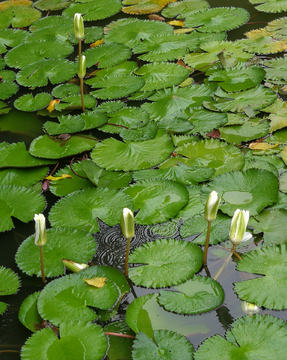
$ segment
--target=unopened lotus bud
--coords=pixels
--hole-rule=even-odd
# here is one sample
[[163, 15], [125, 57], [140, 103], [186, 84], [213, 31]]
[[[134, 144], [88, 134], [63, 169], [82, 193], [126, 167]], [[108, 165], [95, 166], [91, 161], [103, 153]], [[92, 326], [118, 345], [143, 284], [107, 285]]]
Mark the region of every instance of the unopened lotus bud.
[[46, 227], [45, 220], [45, 216], [42, 214], [36, 214], [34, 215], [35, 225], [35, 245], [40, 246], [44, 246], [47, 242]]
[[79, 13], [75, 13], [74, 18], [74, 34], [76, 38], [76, 39], [81, 40], [84, 38], [84, 27], [83, 18], [81, 14]]
[[86, 58], [83, 54], [80, 58], [78, 72], [78, 77], [82, 79], [85, 77], [86, 71]]
[[129, 209], [128, 208], [124, 208], [122, 213], [121, 224], [121, 229], [123, 234], [126, 239], [130, 239], [134, 237], [134, 216], [133, 212]]
[[212, 191], [209, 196], [206, 203], [204, 215], [205, 219], [210, 222], [211, 221], [215, 220], [217, 215], [220, 199], [218, 196], [218, 194], [216, 191]]

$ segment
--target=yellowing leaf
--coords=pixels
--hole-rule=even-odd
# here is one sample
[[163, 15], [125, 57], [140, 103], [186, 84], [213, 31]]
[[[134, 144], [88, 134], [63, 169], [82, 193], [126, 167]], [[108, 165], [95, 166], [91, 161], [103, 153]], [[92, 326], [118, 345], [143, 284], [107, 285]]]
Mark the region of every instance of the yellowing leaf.
[[129, 14], [138, 15], [145, 14], [149, 14], [161, 11], [165, 6], [172, 2], [176, 2], [178, 0], [126, 0], [122, 1], [123, 5], [133, 5], [131, 6], [121, 8], [123, 12]]
[[53, 99], [55, 100], [51, 100], [47, 108], [47, 109], [49, 112], [50, 114], [54, 109], [55, 111], [55, 105], [60, 103], [60, 99]]
[[31, 6], [33, 2], [28, 0], [12, 0], [8, 1], [4, 1], [0, 3], [0, 11], [1, 11], [10, 7], [20, 6], [25, 7], [29, 7]]
[[105, 282], [107, 278], [105, 277], [93, 277], [95, 278], [87, 279], [83, 279], [88, 285], [93, 286], [97, 288], [102, 288], [105, 284]]
[[181, 28], [183, 29], [178, 29], [174, 30], [174, 34], [181, 34], [188, 33], [194, 31], [194, 29], [192, 28]]
[[47, 180], [56, 181], [66, 178], [72, 178], [72, 176], [68, 174], [64, 174], [58, 177], [55, 177], [50, 175], [44, 178]]
[[95, 47], [96, 47], [103, 44], [104, 43], [104, 39], [101, 39], [94, 42], [95, 43], [90, 44], [90, 48]]
[[264, 37], [268, 36], [272, 36], [272, 33], [266, 30], [268, 29], [265, 28], [260, 28], [262, 29], [258, 29], [252, 30], [246, 33], [245, 34], [246, 37], [252, 39]]
[[265, 150], [272, 149], [278, 147], [280, 143], [276, 143], [275, 145], [270, 144], [261, 142], [259, 143], [254, 142], [249, 144], [249, 148], [253, 150]]
[[174, 20], [170, 21], [167, 23], [173, 26], [177, 26], [184, 27], [184, 22], [181, 20]]

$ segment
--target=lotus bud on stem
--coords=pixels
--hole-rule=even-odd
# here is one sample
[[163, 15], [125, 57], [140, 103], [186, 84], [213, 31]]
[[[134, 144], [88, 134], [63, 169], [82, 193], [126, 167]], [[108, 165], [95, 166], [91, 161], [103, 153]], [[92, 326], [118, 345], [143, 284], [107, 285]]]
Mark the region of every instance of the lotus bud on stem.
[[231, 252], [241, 260], [243, 259], [235, 252], [236, 248], [236, 246], [242, 242], [247, 241], [252, 237], [252, 235], [246, 231], [249, 219], [249, 211], [247, 210], [243, 210], [237, 209], [234, 213], [233, 217], [232, 217], [230, 229], [229, 234], [229, 238], [233, 245]]
[[209, 196], [207, 200], [205, 208], [204, 217], [207, 221], [208, 223], [204, 253], [203, 264], [206, 265], [207, 261], [208, 248], [209, 244], [210, 235], [211, 227], [211, 222], [216, 219], [217, 214], [220, 201], [220, 197], [218, 197], [218, 193], [216, 191], [212, 191]]
[[45, 283], [46, 279], [45, 278], [44, 268], [43, 251], [43, 246], [47, 243], [46, 226], [45, 216], [42, 214], [36, 214], [34, 215], [35, 225], [35, 245], [39, 246], [40, 250], [40, 257], [41, 271], [41, 275], [43, 283]]
[[80, 62], [81, 54], [81, 42], [84, 37], [84, 24], [82, 15], [79, 13], [75, 13], [74, 16], [74, 34], [76, 38], [77, 40], [78, 38], [79, 50], [79, 60]]
[[86, 71], [86, 57], [83, 55], [82, 55], [79, 61], [78, 77], [80, 78], [80, 85], [81, 99], [82, 109], [83, 113], [85, 111], [84, 96], [84, 85], [83, 78], [85, 77]]
[[126, 277], [128, 274], [128, 261], [130, 245], [130, 241], [134, 236], [134, 216], [133, 212], [129, 209], [128, 208], [124, 208], [122, 212], [122, 214], [121, 223], [120, 223], [123, 236], [126, 238], [127, 242], [126, 252], [125, 259], [125, 269], [124, 273]]

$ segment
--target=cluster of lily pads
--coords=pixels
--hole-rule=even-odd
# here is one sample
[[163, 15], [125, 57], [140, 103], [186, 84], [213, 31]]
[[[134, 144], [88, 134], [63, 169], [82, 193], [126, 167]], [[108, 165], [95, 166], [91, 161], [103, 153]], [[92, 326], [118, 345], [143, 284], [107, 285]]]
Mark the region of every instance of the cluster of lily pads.
[[[227, 31], [243, 26], [249, 20], [249, 12], [239, 7], [211, 7], [206, 0], [95, 0], [89, 1], [49, 0], [8, 0], [0, 3], [0, 124], [13, 107], [22, 112], [36, 112], [43, 120], [43, 135], [36, 137], [27, 149], [24, 143], [0, 143], [0, 232], [14, 229], [12, 216], [26, 223], [45, 210], [46, 201], [42, 183], [59, 199], [48, 212], [51, 228], [47, 229], [47, 243], [43, 248], [45, 276], [53, 279], [43, 289], [27, 297], [20, 308], [19, 321], [33, 333], [21, 350], [21, 360], [64, 359], [117, 359], [119, 355], [127, 359], [241, 359], [246, 358], [285, 359], [287, 326], [285, 321], [269, 315], [258, 314], [237, 319], [223, 337], [217, 334], [205, 340], [196, 351], [185, 336], [195, 331], [194, 325], [175, 331], [173, 327], [176, 314], [193, 315], [211, 311], [224, 303], [224, 292], [218, 281], [198, 274], [204, 261], [201, 246], [205, 244], [207, 230], [204, 208], [210, 193], [215, 190], [221, 199], [218, 213], [210, 232], [210, 244], [215, 245], [228, 240], [231, 217], [238, 208], [250, 212], [249, 226], [254, 236], [263, 233], [264, 239], [255, 250], [245, 252], [236, 269], [256, 276], [236, 283], [234, 289], [240, 299], [267, 309], [286, 310], [287, 172], [287, 107], [284, 99], [287, 89], [287, 58], [283, 55], [287, 48], [287, 17], [282, 17], [267, 23], [265, 27], [247, 32], [244, 38], [234, 41], [227, 40]], [[112, 267], [95, 264], [68, 276], [61, 260], [65, 258], [77, 264], [89, 264], [96, 252], [95, 234], [100, 231], [98, 219], [110, 226], [119, 225], [124, 207], [134, 210], [136, 224], [150, 227], [159, 239], [136, 248], [130, 255], [128, 277], [134, 285], [161, 290], [135, 298], [126, 309], [125, 321], [113, 321], [131, 286], [122, 272]], [[16, 254], [17, 266], [26, 274], [41, 277], [39, 254], [33, 233], [20, 246]], [[74, 36], [73, 18], [75, 13], [83, 14], [85, 29], [82, 45], [87, 67], [84, 79], [84, 112], [82, 107], [78, 65], [78, 39]], [[0, 296], [16, 293], [21, 282], [12, 270], [0, 267]], [[286, 1], [249, 0], [259, 11], [274, 12], [287, 11]], [[0, 313], [4, 312], [9, 304], [0, 301]], [[122, 11], [120, 20], [108, 20]], [[174, 239], [178, 228], [182, 239]], [[92, 281], [96, 279], [105, 279], [99, 284]], [[145, 20], [133, 15], [147, 15]], [[59, 168], [49, 174], [59, 161]]]

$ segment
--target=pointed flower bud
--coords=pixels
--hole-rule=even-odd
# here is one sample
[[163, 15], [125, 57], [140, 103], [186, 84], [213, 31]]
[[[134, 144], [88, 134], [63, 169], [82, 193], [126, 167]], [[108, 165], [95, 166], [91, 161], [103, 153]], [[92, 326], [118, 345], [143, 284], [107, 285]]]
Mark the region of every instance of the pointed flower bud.
[[231, 242], [235, 245], [237, 245], [243, 241], [245, 241], [249, 240], [252, 236], [250, 233], [246, 232], [247, 224], [248, 226], [249, 216], [249, 211], [247, 210], [241, 210], [237, 209], [234, 213], [233, 217], [231, 221], [231, 225], [229, 234], [229, 238]]
[[134, 238], [134, 216], [133, 212], [129, 209], [128, 208], [124, 208], [122, 213], [121, 224], [121, 229], [123, 234], [126, 239], [131, 239], [133, 236]]
[[210, 222], [216, 219], [217, 214], [220, 200], [219, 196], [218, 198], [218, 194], [216, 191], [212, 191], [210, 194], [206, 203], [204, 215], [205, 219]]
[[85, 77], [86, 71], [86, 58], [83, 54], [80, 58], [78, 72], [78, 77], [82, 79]]
[[75, 273], [79, 272], [89, 267], [87, 264], [82, 263], [82, 264], [74, 262], [74, 261], [66, 259], [62, 259], [64, 266]]
[[242, 309], [243, 311], [251, 316], [256, 313], [259, 312], [260, 308], [256, 305], [252, 303], [244, 301], [242, 303]]
[[46, 227], [45, 220], [45, 216], [42, 214], [36, 214], [34, 215], [35, 225], [35, 245], [40, 246], [44, 246], [47, 242]]
[[79, 13], [75, 13], [74, 16], [74, 32], [76, 39], [81, 40], [84, 38], [84, 27], [83, 18], [81, 14]]

